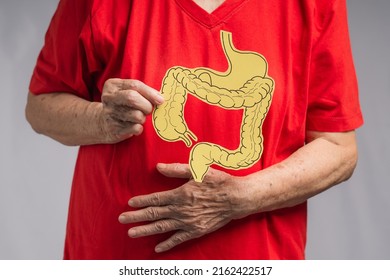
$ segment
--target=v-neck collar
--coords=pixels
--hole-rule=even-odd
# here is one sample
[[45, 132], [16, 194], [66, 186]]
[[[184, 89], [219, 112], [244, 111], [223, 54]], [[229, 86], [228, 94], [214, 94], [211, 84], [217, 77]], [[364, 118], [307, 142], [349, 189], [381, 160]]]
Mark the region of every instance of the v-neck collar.
[[237, 10], [243, 4], [249, 0], [226, 0], [218, 7], [211, 13], [209, 13], [197, 4], [192, 0], [175, 0], [180, 7], [192, 18], [196, 21], [205, 26], [209, 28], [213, 28], [225, 20], [233, 14], [233, 12]]

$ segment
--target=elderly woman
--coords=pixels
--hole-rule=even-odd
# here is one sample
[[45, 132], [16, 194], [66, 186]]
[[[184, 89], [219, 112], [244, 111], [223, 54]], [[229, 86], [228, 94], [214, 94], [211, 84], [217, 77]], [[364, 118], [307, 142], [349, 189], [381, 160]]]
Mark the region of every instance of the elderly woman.
[[363, 123], [359, 104], [356, 79], [349, 41], [345, 0], [276, 0], [272, 1], [240, 0], [211, 1], [189, 0], [154, 1], [150, 0], [61, 0], [49, 28], [31, 80], [26, 115], [33, 129], [66, 145], [80, 146], [73, 182], [68, 219], [64, 259], [301, 259], [305, 258], [307, 199], [349, 178], [356, 164], [357, 152], [354, 130]]

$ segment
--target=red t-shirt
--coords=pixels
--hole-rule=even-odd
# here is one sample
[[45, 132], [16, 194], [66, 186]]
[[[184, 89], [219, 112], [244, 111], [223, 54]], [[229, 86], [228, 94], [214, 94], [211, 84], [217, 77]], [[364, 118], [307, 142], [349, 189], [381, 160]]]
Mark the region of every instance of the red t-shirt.
[[[180, 140], [170, 141], [159, 134], [152, 115], [148, 117], [141, 135], [114, 145], [93, 145], [80, 147], [74, 175], [69, 211], [64, 258], [75, 259], [303, 259], [306, 240], [306, 203], [294, 207], [253, 215], [230, 223], [218, 231], [180, 245], [166, 253], [154, 254], [154, 247], [173, 233], [135, 239], [127, 237], [128, 226], [118, 223], [118, 216], [129, 209], [127, 202], [133, 196], [176, 188], [186, 182], [181, 179], [166, 178], [156, 171], [156, 163], [188, 162], [194, 143], [212, 143], [231, 151], [241, 148], [243, 138], [261, 148], [251, 162], [235, 169], [216, 162], [211, 166], [238, 176], [244, 176], [278, 163], [305, 144], [305, 130], [335, 132], [353, 130], [362, 124], [355, 73], [351, 53], [346, 14], [346, 0], [319, 1], [307, 0], [280, 0], [268, 1], [246, 0], [227, 0], [210, 15], [190, 0], [151, 1], [107, 0], [62, 0], [52, 20], [31, 81], [30, 90], [35, 94], [58, 92], [69, 92], [88, 100], [100, 101], [103, 84], [109, 77], [138, 79], [157, 89], [162, 89], [163, 81], [172, 81], [169, 70], [176, 68], [182, 75], [186, 70], [195, 74], [189, 81], [199, 78], [200, 82], [221, 88], [210, 73], [218, 73], [226, 79], [228, 95], [249, 88], [253, 83], [244, 84], [255, 76], [267, 85], [263, 91], [263, 108], [257, 111], [240, 96], [235, 96], [236, 108], [229, 101], [222, 101], [207, 91], [184, 90], [183, 101], [179, 107], [188, 128], [198, 138], [190, 143]], [[242, 66], [235, 68], [236, 63], [226, 52], [227, 45], [236, 53], [249, 54], [259, 60], [260, 69], [253, 71]], [[251, 120], [258, 120], [260, 114], [264, 117], [251, 129], [243, 128]], [[232, 69], [237, 75], [232, 79], [226, 78]], [[196, 76], [196, 68], [209, 74]], [[256, 73], [249, 77], [239, 76], [251, 71]], [[234, 86], [236, 77], [242, 82]]]

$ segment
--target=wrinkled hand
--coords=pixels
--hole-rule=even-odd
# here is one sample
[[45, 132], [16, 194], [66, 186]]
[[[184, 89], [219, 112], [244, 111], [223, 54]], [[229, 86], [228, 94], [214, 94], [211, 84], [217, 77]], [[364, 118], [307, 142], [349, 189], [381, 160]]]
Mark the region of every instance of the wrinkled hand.
[[[178, 188], [172, 190], [134, 197], [129, 202], [129, 206], [142, 209], [133, 211], [125, 212], [120, 215], [119, 221], [124, 224], [149, 221], [149, 224], [144, 225], [131, 228], [128, 232], [129, 236], [133, 238], [163, 233], [172, 231], [176, 231], [170, 238], [161, 243], [156, 246], [155, 251], [160, 252], [166, 251], [186, 241], [203, 236], [220, 228], [231, 221], [233, 219], [240, 218], [247, 215], [239, 198], [241, 194], [233, 176], [221, 171], [210, 169], [202, 183], [197, 183], [193, 180], [189, 180], [187, 183]], [[167, 177], [186, 178], [191, 178], [191, 174], [188, 165], [184, 164], [157, 164], [158, 171]]]
[[108, 79], [104, 85], [102, 95], [102, 104], [103, 108], [101, 118], [101, 128], [105, 136], [107, 143], [115, 143], [142, 133], [146, 116], [152, 112], [154, 105], [162, 104], [164, 100], [161, 94], [156, 90], [137, 80], [123, 79]]

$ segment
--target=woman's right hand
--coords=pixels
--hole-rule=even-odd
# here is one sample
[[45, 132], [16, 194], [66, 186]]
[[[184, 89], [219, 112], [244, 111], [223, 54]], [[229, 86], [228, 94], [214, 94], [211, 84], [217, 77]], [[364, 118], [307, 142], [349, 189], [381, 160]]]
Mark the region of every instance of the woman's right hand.
[[101, 128], [106, 138], [106, 143], [116, 143], [136, 135], [140, 135], [143, 131], [143, 125], [146, 119], [146, 116], [152, 113], [154, 106], [162, 104], [164, 100], [161, 94], [156, 90], [148, 86], [139, 80], [125, 79], [115, 79], [117, 78], [107, 80], [104, 85], [101, 99], [102, 101]]

